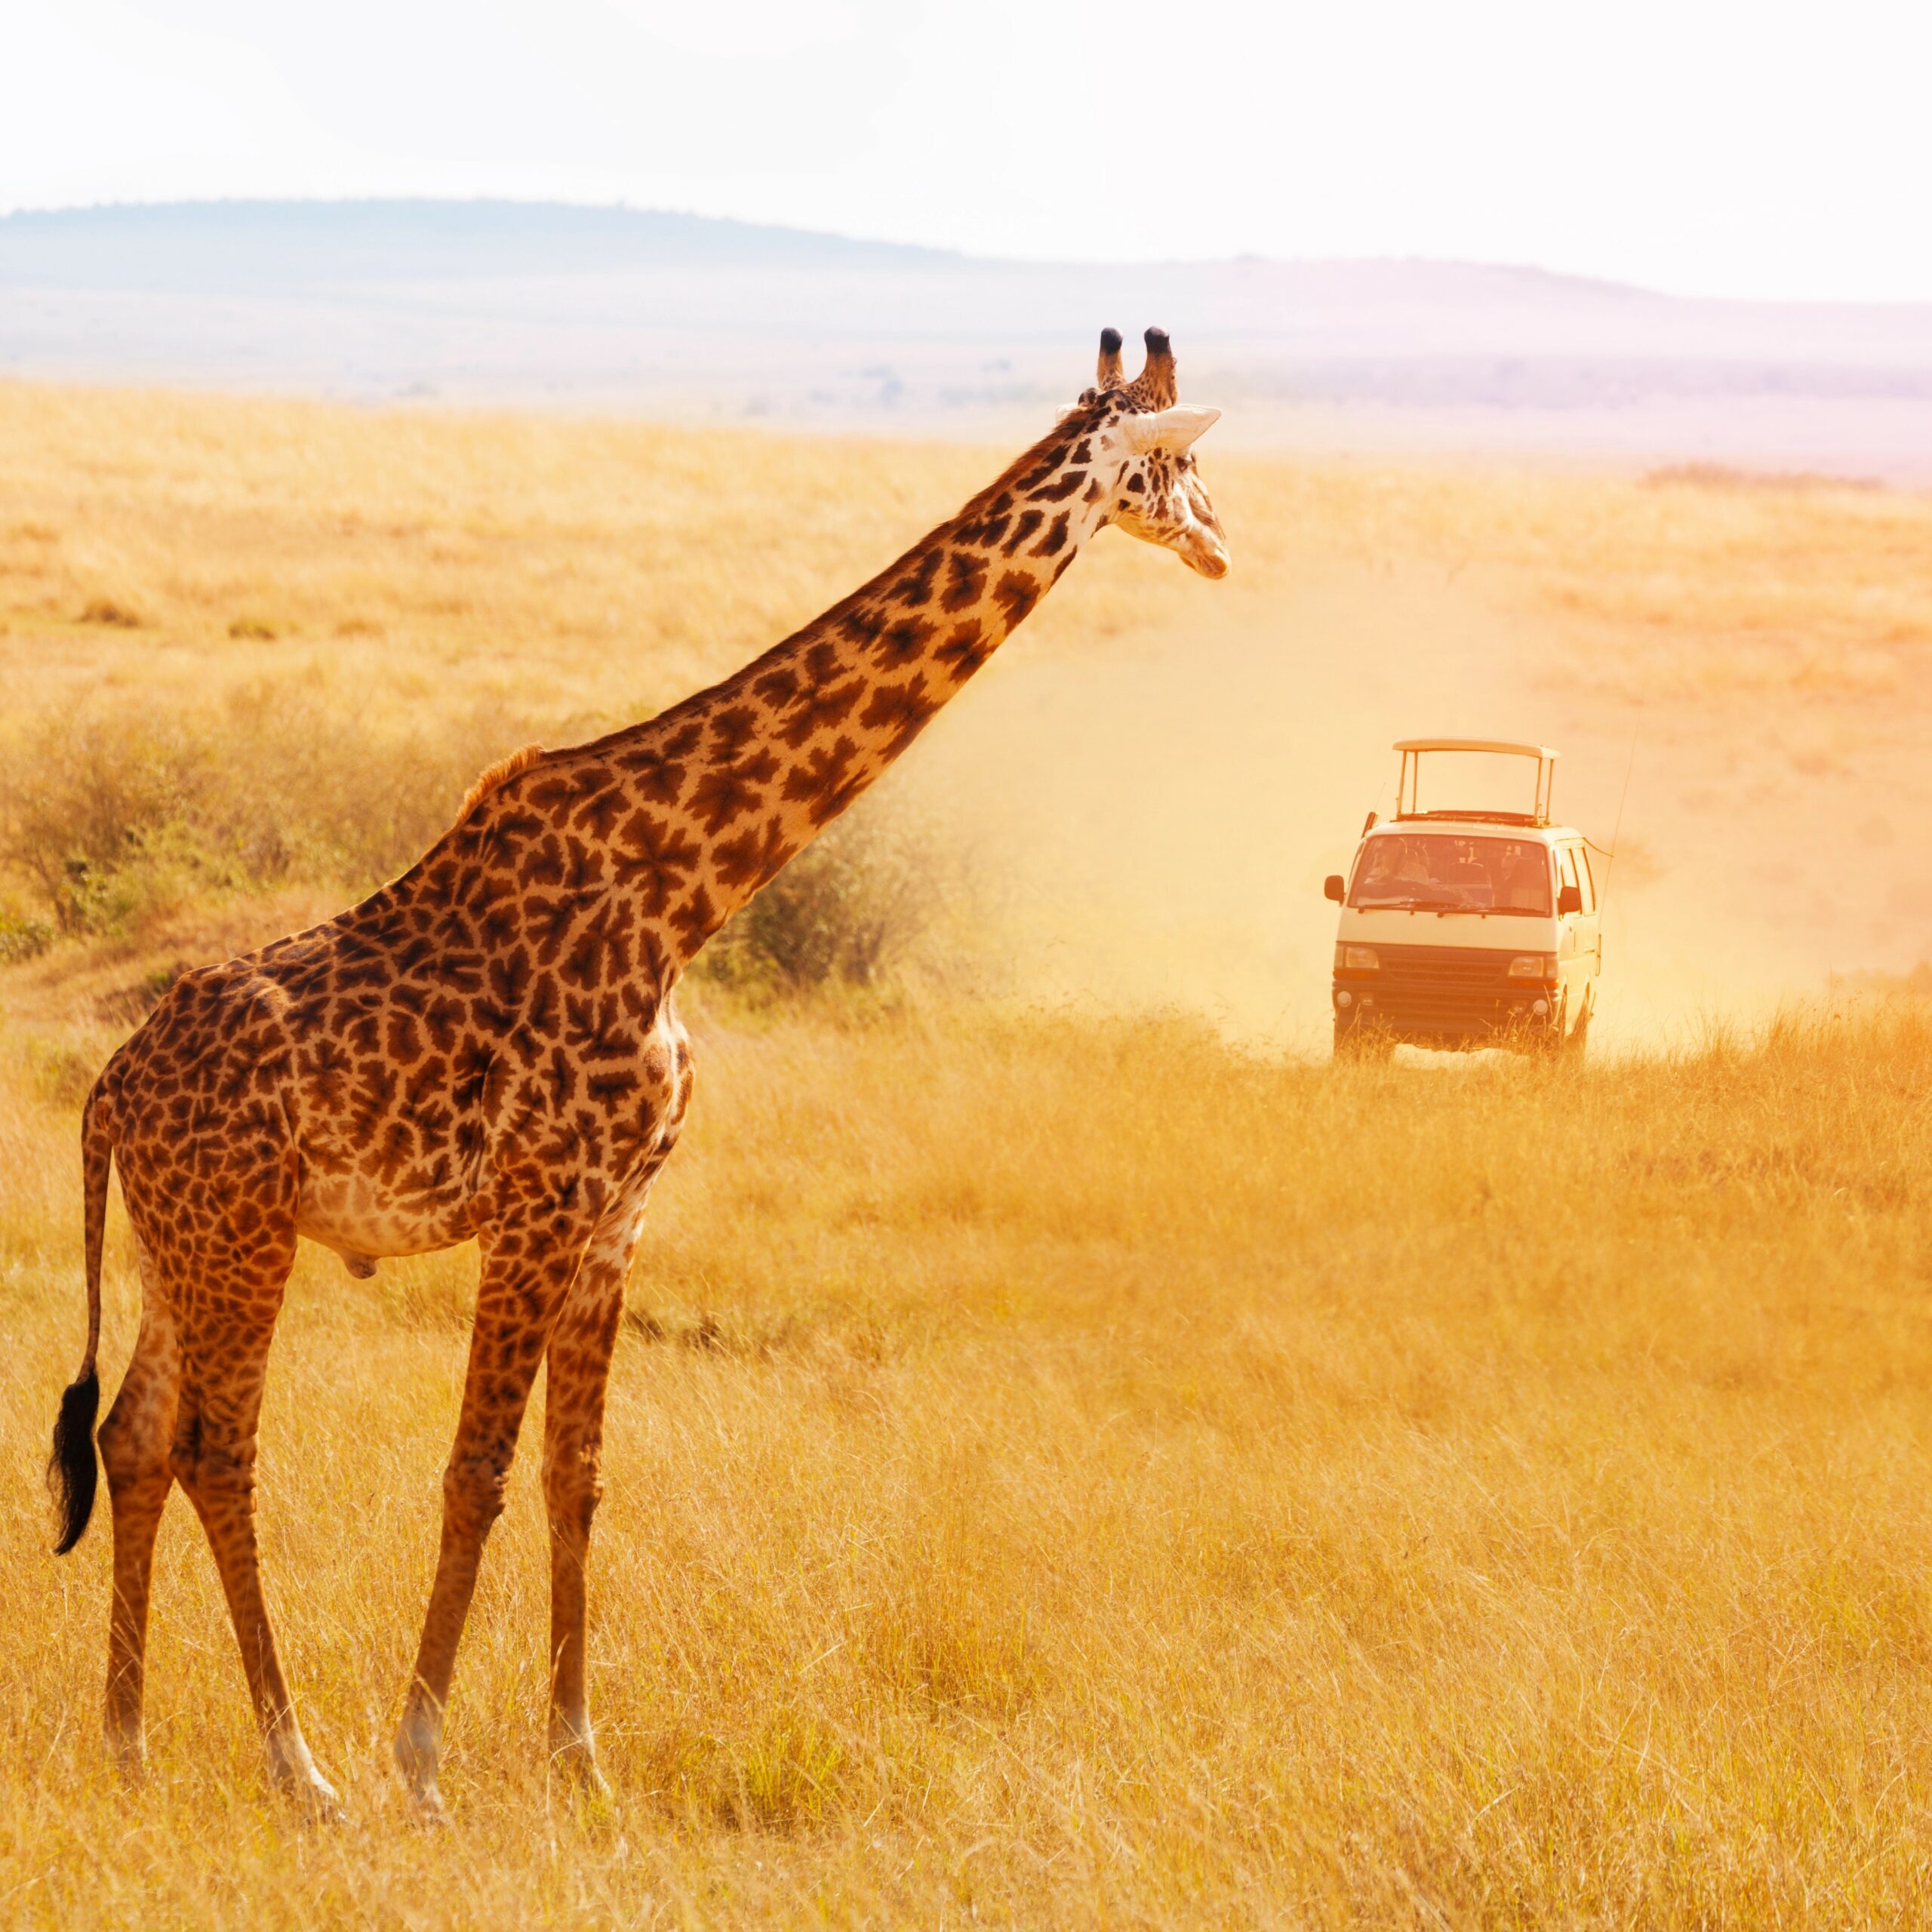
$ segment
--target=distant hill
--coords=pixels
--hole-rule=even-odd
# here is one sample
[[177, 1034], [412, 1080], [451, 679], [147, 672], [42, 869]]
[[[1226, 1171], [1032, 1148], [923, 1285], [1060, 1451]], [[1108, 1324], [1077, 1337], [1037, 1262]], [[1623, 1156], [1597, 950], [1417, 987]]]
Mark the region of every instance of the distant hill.
[[634, 411], [681, 418], [980, 436], [1035, 425], [1084, 378], [1098, 328], [1160, 322], [1174, 331], [1187, 383], [1231, 410], [1223, 439], [1818, 467], [1932, 481], [1932, 307], [1702, 302], [1527, 268], [1417, 261], [1038, 263], [979, 260], [947, 252], [663, 211], [491, 200], [328, 202], [231, 201], [20, 213], [0, 218], [0, 375], [287, 389], [374, 401], [401, 397]]
[[940, 251], [672, 212], [500, 200], [392, 199], [338, 202], [228, 200], [19, 212], [0, 217], [0, 286], [248, 291], [423, 280], [471, 280], [509, 275], [598, 274], [669, 266], [760, 266], [776, 267], [931, 266], [962, 259]]

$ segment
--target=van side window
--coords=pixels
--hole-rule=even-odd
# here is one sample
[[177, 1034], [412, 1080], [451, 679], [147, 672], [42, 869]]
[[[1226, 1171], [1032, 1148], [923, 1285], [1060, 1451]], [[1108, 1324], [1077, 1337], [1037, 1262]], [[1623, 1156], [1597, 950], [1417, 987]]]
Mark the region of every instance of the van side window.
[[1577, 859], [1583, 897], [1583, 909], [1587, 915], [1596, 911], [1596, 896], [1595, 892], [1593, 875], [1586, 849], [1580, 846], [1577, 850]]
[[1573, 846], [1565, 845], [1558, 848], [1559, 884], [1577, 888], [1586, 910], [1589, 908], [1588, 897], [1583, 894], [1583, 888], [1578, 876], [1576, 848]]

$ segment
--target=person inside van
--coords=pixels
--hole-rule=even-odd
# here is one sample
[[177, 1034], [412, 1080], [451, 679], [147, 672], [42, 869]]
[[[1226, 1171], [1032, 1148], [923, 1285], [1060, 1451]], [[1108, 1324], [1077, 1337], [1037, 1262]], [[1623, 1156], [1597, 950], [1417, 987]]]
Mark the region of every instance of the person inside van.
[[1417, 842], [1402, 837], [1383, 837], [1375, 841], [1371, 849], [1364, 890], [1378, 900], [1391, 900], [1423, 895], [1433, 886], [1426, 854], [1416, 849]]
[[1495, 903], [1505, 909], [1546, 914], [1550, 908], [1548, 856], [1541, 845], [1526, 844], [1516, 847], [1514, 862], [1506, 875], [1503, 891]]

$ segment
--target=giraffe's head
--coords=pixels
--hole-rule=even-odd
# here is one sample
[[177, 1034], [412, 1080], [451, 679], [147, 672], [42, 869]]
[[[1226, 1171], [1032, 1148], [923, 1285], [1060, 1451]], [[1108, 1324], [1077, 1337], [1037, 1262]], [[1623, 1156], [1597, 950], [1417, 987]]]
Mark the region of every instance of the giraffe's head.
[[1102, 332], [1096, 385], [1081, 396], [1078, 410], [1100, 413], [1097, 429], [1113, 460], [1102, 474], [1118, 473], [1106, 519], [1134, 536], [1171, 550], [1192, 569], [1211, 580], [1224, 577], [1229, 566], [1224, 534], [1197, 468], [1192, 445], [1220, 414], [1216, 408], [1178, 405], [1173, 352], [1165, 331], [1152, 327], [1145, 332], [1146, 358], [1141, 374], [1130, 383], [1125, 378], [1121, 358], [1121, 337], [1111, 328]]

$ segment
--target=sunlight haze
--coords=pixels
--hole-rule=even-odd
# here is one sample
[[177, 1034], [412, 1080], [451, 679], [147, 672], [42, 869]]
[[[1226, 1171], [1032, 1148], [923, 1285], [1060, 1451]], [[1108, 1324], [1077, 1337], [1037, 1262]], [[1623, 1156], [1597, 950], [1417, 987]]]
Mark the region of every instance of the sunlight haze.
[[14, 0], [0, 45], [0, 1932], [870, 1932], [884, 1927], [1932, 1932], [1932, 129], [1929, 0], [1067, 5], [1060, 0]]
[[344, 1], [327, 18], [217, 0], [75, 0], [11, 21], [9, 112], [0, 123], [0, 208], [223, 196], [508, 195], [673, 208], [1020, 258], [1097, 261], [1226, 257], [1417, 257], [1524, 263], [1692, 294], [1819, 300], [1932, 300], [1932, 244], [1922, 215], [1932, 137], [1922, 99], [1932, 29], [1924, 9], [1863, 0], [1829, 8], [1638, 1], [1614, 10], [1546, 8], [1499, 0], [1454, 10], [1406, 0], [1373, 8], [1026, 5], [998, 0], [969, 10], [868, 1], [669, 8], [634, 0], [561, 0], [545, 8]]

